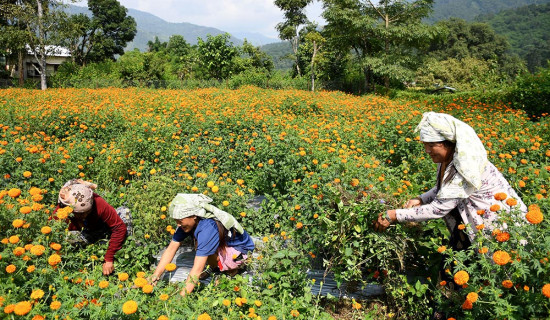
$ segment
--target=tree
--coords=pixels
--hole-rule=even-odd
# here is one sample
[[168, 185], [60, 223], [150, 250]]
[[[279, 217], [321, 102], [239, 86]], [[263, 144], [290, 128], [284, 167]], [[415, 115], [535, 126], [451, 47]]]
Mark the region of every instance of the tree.
[[353, 50], [356, 54], [360, 64], [364, 71], [366, 90], [375, 77], [382, 78], [387, 90], [392, 79], [402, 82], [406, 80], [412, 79], [415, 70], [421, 60], [418, 49], [427, 45], [428, 41], [438, 35], [438, 29], [422, 23], [422, 18], [426, 17], [430, 12], [433, 0], [381, 0], [376, 4], [370, 0], [324, 0], [325, 11], [322, 16], [328, 21], [325, 30], [325, 38], [333, 42], [333, 46], [338, 47], [342, 50]]
[[277, 24], [276, 28], [279, 33], [279, 39], [290, 41], [294, 55], [296, 71], [299, 77], [302, 73], [300, 68], [300, 64], [298, 56], [298, 49], [300, 42], [300, 27], [308, 22], [307, 16], [304, 11], [307, 5], [313, 1], [311, 0], [275, 0], [274, 2], [284, 13], [285, 21]]
[[71, 17], [72, 31], [66, 35], [67, 39], [67, 43], [71, 50], [74, 60], [82, 66], [89, 62], [98, 62], [107, 59], [114, 60], [116, 55], [120, 55], [124, 54], [124, 49], [127, 43], [133, 40], [137, 32], [136, 23], [133, 17], [127, 15], [127, 9], [121, 5], [117, 0], [88, 0], [88, 7], [92, 14], [91, 18], [83, 14], [76, 15]]
[[[66, 14], [60, 9], [63, 5], [62, 1], [52, 0], [16, 0], [3, 3], [2, 10], [2, 23], [3, 39], [10, 39], [3, 42], [10, 46], [9, 51], [14, 52], [18, 52], [20, 70], [22, 70], [22, 57], [25, 50], [33, 55], [38, 65], [32, 65], [40, 75], [40, 83], [42, 91], [47, 89], [47, 81], [46, 60], [47, 56], [54, 54], [59, 49], [56, 45], [60, 44], [60, 35], [66, 19]], [[20, 80], [24, 76], [20, 74]]]
[[205, 42], [202, 38], [198, 38], [198, 52], [201, 63], [207, 73], [208, 77], [220, 80], [228, 78], [233, 71], [234, 65], [233, 59], [237, 56], [238, 52], [237, 48], [229, 41], [230, 35], [226, 33], [214, 36], [208, 34]]

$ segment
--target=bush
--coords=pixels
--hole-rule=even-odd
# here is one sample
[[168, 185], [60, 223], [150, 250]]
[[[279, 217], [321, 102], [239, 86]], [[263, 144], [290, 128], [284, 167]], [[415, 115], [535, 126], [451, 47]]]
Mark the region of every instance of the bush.
[[507, 96], [508, 101], [510, 101], [514, 107], [524, 110], [527, 113], [532, 116], [539, 116], [550, 113], [550, 68], [545, 68], [534, 74], [524, 74], [518, 77]]

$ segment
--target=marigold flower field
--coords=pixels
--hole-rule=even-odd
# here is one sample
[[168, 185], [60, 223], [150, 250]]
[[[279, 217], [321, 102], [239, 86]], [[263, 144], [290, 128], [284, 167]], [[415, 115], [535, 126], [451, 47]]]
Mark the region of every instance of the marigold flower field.
[[[372, 309], [372, 301], [350, 301], [341, 305], [348, 319], [424, 317], [438, 305], [446, 305], [447, 318], [547, 318], [550, 314], [550, 228], [547, 215], [550, 171], [550, 122], [547, 116], [533, 120], [507, 105], [457, 99], [448, 104], [435, 101], [395, 101], [376, 96], [357, 97], [337, 92], [278, 91], [247, 87], [236, 90], [214, 89], [180, 90], [117, 89], [50, 89], [46, 91], [11, 89], [0, 90], [0, 318], [15, 319], [242, 319], [338, 319], [338, 312], [322, 297], [312, 294], [303, 271], [312, 263], [329, 268], [339, 281], [374, 282], [385, 286], [387, 295]], [[438, 221], [392, 227], [384, 234], [375, 234], [370, 224], [381, 210], [402, 205], [405, 201], [431, 188], [435, 181], [435, 166], [426, 155], [414, 129], [425, 111], [447, 112], [473, 126], [488, 151], [489, 158], [501, 171], [529, 207], [529, 213], [502, 212], [499, 231], [481, 235], [470, 251], [456, 253], [446, 247], [446, 228]], [[146, 282], [156, 253], [168, 243], [175, 227], [166, 210], [176, 192], [201, 192], [213, 198], [216, 205], [233, 214], [262, 244], [250, 264], [259, 274], [255, 279], [219, 277], [217, 284], [202, 286], [185, 298], [178, 297], [183, 285], [161, 282], [155, 287]], [[116, 256], [114, 276], [104, 277], [100, 271], [106, 243], [76, 249], [67, 243], [66, 222], [51, 217], [61, 185], [76, 177], [98, 183], [98, 193], [115, 207], [127, 204], [134, 218], [134, 231]], [[448, 272], [463, 289], [449, 293], [432, 272], [443, 254], [447, 257]], [[498, 193], [491, 209], [499, 213], [504, 206], [515, 207], [517, 200]], [[262, 210], [255, 210], [246, 204], [258, 194], [266, 197]], [[61, 210], [62, 219], [72, 213]], [[170, 263], [168, 273], [176, 268]]]

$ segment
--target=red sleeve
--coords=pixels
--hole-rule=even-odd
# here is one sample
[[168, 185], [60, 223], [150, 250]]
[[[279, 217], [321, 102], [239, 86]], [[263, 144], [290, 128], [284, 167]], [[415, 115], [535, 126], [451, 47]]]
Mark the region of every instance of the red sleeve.
[[120, 250], [125, 239], [127, 230], [126, 225], [118, 215], [115, 209], [111, 206], [103, 199], [98, 195], [94, 193], [94, 201], [97, 211], [98, 217], [108, 225], [111, 230], [111, 235], [108, 248], [103, 260], [111, 262], [114, 261], [114, 256], [117, 251]]

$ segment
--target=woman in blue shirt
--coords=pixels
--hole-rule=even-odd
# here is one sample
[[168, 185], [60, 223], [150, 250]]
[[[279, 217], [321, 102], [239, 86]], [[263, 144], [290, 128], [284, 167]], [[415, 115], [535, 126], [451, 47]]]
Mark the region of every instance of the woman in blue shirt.
[[170, 244], [164, 252], [153, 274], [150, 279], [153, 283], [159, 280], [167, 264], [171, 262], [182, 241], [189, 236], [193, 237], [196, 243], [196, 253], [193, 266], [186, 281], [186, 288], [179, 294], [183, 296], [192, 291], [199, 280], [207, 264], [212, 268], [218, 267], [222, 271], [232, 276], [236, 274], [248, 255], [254, 248], [254, 244], [251, 238], [234, 217], [228, 213], [210, 204], [212, 199], [202, 194], [178, 194], [172, 201], [169, 208], [170, 215], [176, 222], [178, 226]]

